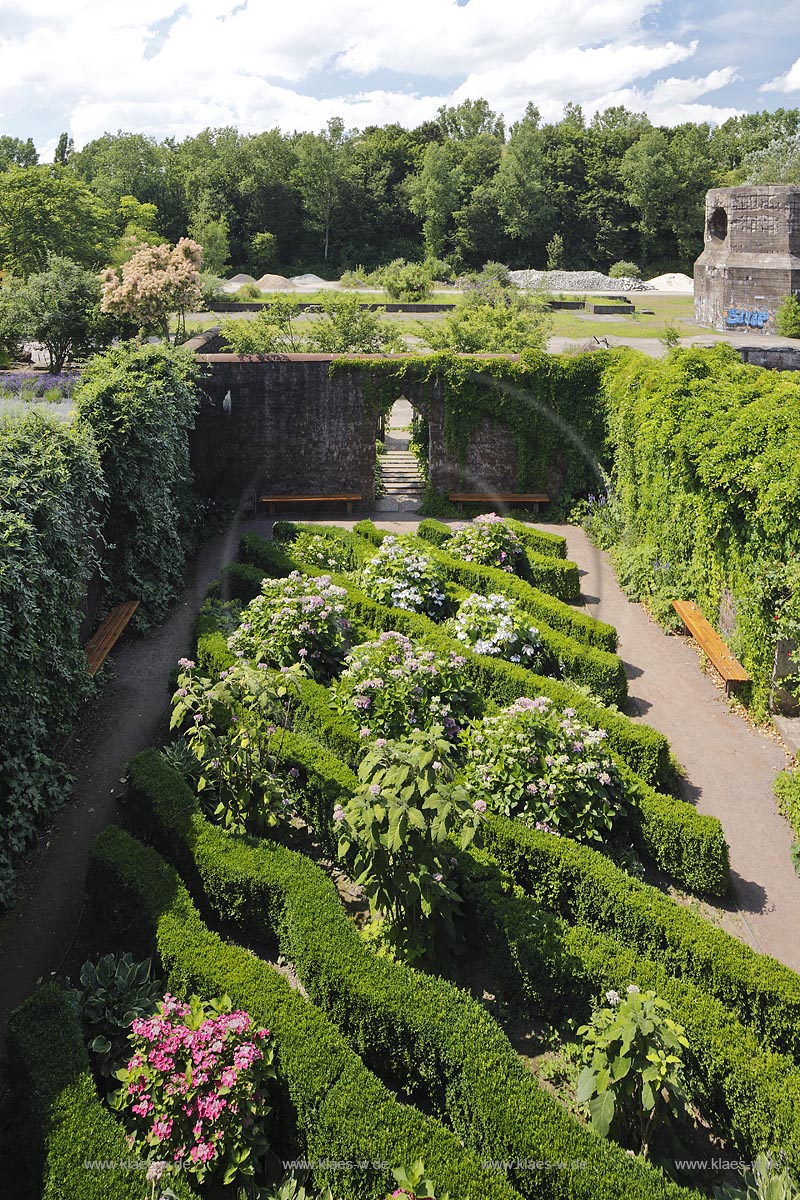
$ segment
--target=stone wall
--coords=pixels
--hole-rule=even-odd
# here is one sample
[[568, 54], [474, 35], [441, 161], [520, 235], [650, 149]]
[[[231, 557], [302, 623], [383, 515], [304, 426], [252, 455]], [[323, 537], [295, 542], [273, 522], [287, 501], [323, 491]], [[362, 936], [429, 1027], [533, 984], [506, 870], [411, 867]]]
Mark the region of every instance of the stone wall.
[[800, 349], [787, 346], [777, 347], [743, 346], [738, 348], [738, 352], [743, 361], [748, 364], [768, 369], [790, 371], [800, 370]]
[[706, 196], [704, 249], [694, 266], [695, 296], [695, 316], [698, 322], [718, 328], [752, 333], [773, 332], [775, 310], [786, 295], [800, 292], [800, 187], [781, 185], [758, 186], [711, 189]]

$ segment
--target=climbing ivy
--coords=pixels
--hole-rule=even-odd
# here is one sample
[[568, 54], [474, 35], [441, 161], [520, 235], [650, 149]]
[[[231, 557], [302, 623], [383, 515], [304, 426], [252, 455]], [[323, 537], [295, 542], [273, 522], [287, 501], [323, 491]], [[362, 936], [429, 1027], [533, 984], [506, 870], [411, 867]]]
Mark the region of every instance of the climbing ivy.
[[800, 380], [796, 375], [743, 365], [733, 348], [723, 345], [712, 350], [678, 349], [659, 362], [632, 351], [617, 352], [604, 371], [603, 396], [607, 410], [609, 443], [613, 456], [613, 499], [616, 513], [617, 561], [622, 579], [636, 577], [637, 589], [696, 601], [713, 624], [719, 628], [721, 604], [735, 624], [731, 647], [754, 678], [751, 703], [757, 714], [766, 711], [775, 645], [786, 600], [787, 569], [800, 550], [797, 498], [800, 491]]
[[444, 430], [446, 447], [463, 467], [471, 436], [484, 421], [500, 424], [511, 432], [517, 451], [517, 490], [543, 490], [552, 467], [562, 475], [561, 494], [566, 497], [603, 484], [596, 460], [604, 456], [605, 428], [604, 412], [597, 399], [608, 354], [600, 353], [556, 356], [528, 350], [517, 357], [468, 357], [445, 353], [384, 360], [339, 359], [331, 364], [331, 372], [357, 372], [362, 374], [365, 394], [378, 412], [387, 412], [402, 392], [424, 403], [426, 395], [440, 394], [444, 403]]

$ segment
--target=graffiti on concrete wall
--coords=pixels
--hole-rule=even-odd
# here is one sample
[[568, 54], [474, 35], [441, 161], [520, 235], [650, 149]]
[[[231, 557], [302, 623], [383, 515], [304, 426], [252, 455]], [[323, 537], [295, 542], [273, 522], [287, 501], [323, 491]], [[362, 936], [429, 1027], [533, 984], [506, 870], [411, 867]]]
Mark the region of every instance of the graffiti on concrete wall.
[[755, 329], [763, 329], [769, 320], [769, 310], [765, 308], [757, 309], [744, 309], [732, 307], [727, 309], [726, 316], [726, 328], [735, 328], [747, 327]]

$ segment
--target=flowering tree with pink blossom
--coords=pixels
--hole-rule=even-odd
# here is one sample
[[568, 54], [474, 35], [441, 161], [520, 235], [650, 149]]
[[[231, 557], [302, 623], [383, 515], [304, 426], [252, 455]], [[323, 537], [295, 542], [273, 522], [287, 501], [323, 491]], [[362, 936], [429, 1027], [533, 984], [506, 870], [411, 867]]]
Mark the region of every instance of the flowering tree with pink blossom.
[[102, 287], [101, 311], [129, 318], [138, 323], [142, 331], [160, 333], [168, 342], [170, 315], [177, 314], [176, 342], [185, 331], [185, 312], [202, 305], [202, 297], [199, 273], [202, 263], [202, 246], [188, 238], [181, 238], [174, 247], [166, 243], [156, 246], [143, 245], [117, 270], [109, 266], [100, 276]]
[[129, 1039], [133, 1052], [127, 1066], [116, 1073], [122, 1085], [111, 1101], [113, 1107], [127, 1116], [133, 1129], [128, 1142], [145, 1156], [193, 1174], [200, 1182], [210, 1177], [226, 1186], [239, 1177], [251, 1177], [268, 1149], [264, 1125], [270, 1109], [266, 1096], [269, 1079], [275, 1076], [269, 1030], [256, 1027], [247, 1012], [233, 1010], [228, 996], [205, 1003], [195, 995], [186, 1004], [167, 993], [152, 1018], [133, 1020]]

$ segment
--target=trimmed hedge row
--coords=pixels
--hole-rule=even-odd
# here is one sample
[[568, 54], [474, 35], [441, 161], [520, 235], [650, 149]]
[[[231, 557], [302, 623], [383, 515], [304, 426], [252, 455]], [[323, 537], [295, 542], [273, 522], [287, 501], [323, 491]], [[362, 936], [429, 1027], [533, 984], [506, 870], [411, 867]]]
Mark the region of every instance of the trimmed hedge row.
[[779, 1147], [794, 1174], [800, 1169], [800, 1070], [790, 1057], [763, 1049], [753, 1031], [744, 1027], [719, 1001], [688, 980], [671, 977], [668, 970], [612, 937], [581, 925], [571, 926], [561, 918], [543, 911], [533, 899], [504, 891], [496, 864], [480, 851], [472, 852], [461, 891], [485, 932], [485, 947], [500, 973], [511, 977], [512, 992], [522, 993], [535, 1012], [551, 1022], [573, 1017], [579, 1024], [590, 1018], [592, 1001], [613, 987], [622, 995], [630, 982], [654, 991], [672, 1006], [674, 1018], [686, 1028], [690, 1046], [685, 1065], [691, 1089], [704, 1115], [715, 1118], [720, 1129], [750, 1156]]
[[511, 1172], [521, 1194], [532, 1197], [597, 1197], [650, 1198], [686, 1195], [620, 1149], [577, 1124], [527, 1070], [496, 1023], [477, 1002], [448, 982], [376, 955], [366, 947], [343, 910], [333, 883], [311, 859], [273, 842], [239, 838], [205, 821], [190, 790], [157, 753], [150, 751], [134, 758], [129, 772], [139, 812], [148, 810], [148, 833], [167, 854], [176, 858], [185, 876], [199, 875], [207, 902], [220, 920], [233, 914], [236, 922], [256, 937], [263, 937], [266, 925], [277, 934], [280, 950], [292, 963], [311, 1000], [329, 1014], [367, 1064], [393, 1088], [408, 1092], [410, 1099], [449, 1123], [470, 1148], [489, 1158], [582, 1162], [583, 1169], [575, 1173], [546, 1169]]
[[[15, 1093], [14, 1131], [18, 1157], [36, 1181], [35, 1194], [46, 1200], [141, 1200], [144, 1193], [144, 1171], [118, 1166], [133, 1159], [124, 1128], [98, 1096], [76, 1010], [68, 994], [57, 983], [45, 983], [10, 1016], [8, 1027], [8, 1066]], [[184, 1174], [170, 1176], [169, 1185], [181, 1200], [196, 1196]], [[110, 1170], [91, 1165], [110, 1164]]]
[[[364, 1065], [332, 1022], [272, 967], [241, 947], [226, 943], [203, 923], [179, 875], [153, 849], [147, 848], [118, 827], [109, 826], [92, 846], [86, 888], [97, 910], [141, 950], [155, 946], [176, 994], [227, 995], [274, 1034], [279, 1082], [285, 1091], [278, 1108], [302, 1155], [310, 1161], [382, 1161], [389, 1164], [385, 1170], [349, 1172], [318, 1167], [314, 1174], [317, 1185], [329, 1184], [341, 1200], [376, 1200], [393, 1187], [391, 1168], [423, 1158], [438, 1188], [464, 1200], [514, 1200], [516, 1193], [503, 1173], [483, 1169], [476, 1155], [461, 1146], [455, 1135], [411, 1106], [402, 1104]], [[225, 860], [243, 850], [231, 841], [226, 855], [221, 849], [211, 893], [230, 891], [229, 906], [235, 907]], [[243, 896], [236, 911], [225, 913], [235, 919], [243, 909]]]
[[[413, 535], [406, 535], [440, 566], [447, 577], [470, 591], [485, 595], [501, 593], [513, 598], [538, 621], [575, 639], [611, 652], [616, 651], [618, 638], [615, 628], [579, 611], [544, 591], [539, 590], [520, 578], [496, 568], [466, 562], [448, 554], [442, 549]], [[389, 532], [378, 528], [369, 520], [363, 520], [354, 526], [354, 534], [379, 546]]]
[[654, 888], [630, 877], [599, 853], [566, 838], [554, 838], [497, 815], [484, 824], [486, 847], [529, 896], [572, 922], [613, 934], [639, 953], [661, 962], [673, 975], [691, 980], [722, 1002], [745, 1025], [753, 1029], [774, 1050], [789, 1054], [800, 1063], [800, 976], [769, 956], [759, 954]]
[[[608, 703], [621, 704], [627, 695], [627, 681], [622, 660], [614, 654], [594, 646], [590, 646], [540, 623], [539, 632], [548, 653], [556, 661], [562, 663], [566, 673]], [[401, 628], [397, 623], [386, 625], [387, 614], [416, 616], [375, 602], [348, 577], [335, 576], [336, 582], [347, 590], [350, 607], [354, 609], [356, 617], [375, 628]], [[271, 543], [262, 539], [260, 546], [258, 535], [248, 535], [246, 543], [243, 538], [241, 552], [249, 562], [269, 573], [271, 558], [269, 550]], [[425, 627], [432, 636], [436, 632], [463, 653], [463, 647], [434, 622], [424, 617]], [[292, 559], [297, 570], [317, 575], [320, 569]], [[231, 593], [242, 599], [249, 593], [250, 576], [246, 593]], [[373, 616], [382, 622], [379, 626]], [[505, 573], [497, 572], [506, 578]]]
[[[505, 517], [506, 524], [513, 529], [528, 547], [549, 558], [566, 559], [566, 540], [563, 536], [536, 529], [522, 522]], [[426, 518], [420, 522], [417, 531], [418, 536], [438, 546], [443, 546], [454, 534], [456, 528], [434, 518]]]
[[[576, 563], [566, 560], [565, 554], [556, 555], [549, 545], [542, 549], [535, 531], [520, 522], [514, 522], [515, 531], [522, 541], [524, 549], [519, 576], [534, 586], [564, 601], [576, 600], [580, 594], [579, 572]], [[447, 551], [447, 545], [455, 530], [439, 522], [427, 520], [420, 523], [417, 536]], [[564, 539], [557, 539], [565, 544]]]
[[[424, 641], [442, 653], [460, 652], [466, 660], [465, 670], [473, 686], [484, 698], [506, 705], [522, 695], [547, 694], [563, 708], [572, 706], [589, 725], [608, 730], [608, 744], [638, 804], [634, 812], [633, 832], [639, 846], [663, 870], [691, 890], [717, 895], [726, 893], [729, 873], [728, 850], [719, 820], [697, 812], [691, 805], [653, 790], [642, 776], [659, 774], [658, 750], [667, 750], [666, 738], [643, 726], [636, 726], [624, 717], [596, 707], [566, 685], [533, 674], [513, 664], [467, 652], [427, 617], [377, 605], [342, 577], [339, 582], [348, 589], [348, 601], [360, 620], [376, 629], [394, 629]], [[349, 723], [332, 712], [328, 690], [310, 681], [303, 684], [293, 727], [324, 743], [353, 768], [358, 764], [361, 744]], [[213, 677], [232, 663], [233, 657], [222, 634], [207, 633], [198, 640], [197, 662]]]

